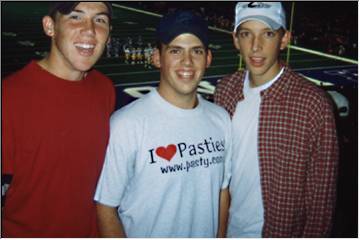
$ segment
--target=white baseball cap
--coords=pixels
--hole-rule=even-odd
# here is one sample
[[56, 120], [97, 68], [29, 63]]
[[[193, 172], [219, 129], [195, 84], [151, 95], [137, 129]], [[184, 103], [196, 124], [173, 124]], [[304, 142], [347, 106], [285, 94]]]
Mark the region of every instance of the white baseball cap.
[[276, 30], [282, 27], [286, 30], [286, 19], [285, 12], [282, 6], [281, 2], [238, 2], [236, 6], [235, 15], [235, 22], [234, 33], [239, 25], [245, 22], [250, 20], [254, 20], [261, 21], [272, 29]]

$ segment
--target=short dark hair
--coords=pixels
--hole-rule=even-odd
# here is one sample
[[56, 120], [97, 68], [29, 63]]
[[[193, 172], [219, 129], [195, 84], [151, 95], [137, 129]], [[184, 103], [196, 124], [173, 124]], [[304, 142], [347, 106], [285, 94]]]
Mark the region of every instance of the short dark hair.
[[[55, 20], [56, 14], [59, 13], [65, 15], [66, 15], [72, 12], [74, 9], [80, 2], [78, 1], [72, 2], [74, 1], [63, 1], [61, 2], [55, 1], [49, 3], [49, 7], [48, 16]], [[112, 15], [112, 7], [111, 3], [107, 1], [103, 1], [104, 5], [105, 4], [109, 11], [109, 15], [108, 16], [110, 20], [110, 24], [111, 23]]]

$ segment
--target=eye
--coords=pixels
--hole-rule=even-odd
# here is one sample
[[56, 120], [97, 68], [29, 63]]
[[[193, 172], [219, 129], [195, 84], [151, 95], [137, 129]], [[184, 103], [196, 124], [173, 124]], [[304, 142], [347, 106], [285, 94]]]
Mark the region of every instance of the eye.
[[239, 35], [241, 38], [246, 38], [250, 36], [250, 32], [246, 31], [241, 31], [240, 30]]
[[205, 50], [202, 48], [196, 48], [192, 51], [197, 55], [204, 55], [205, 54]]
[[273, 31], [267, 31], [264, 33], [265, 37], [270, 38], [271, 38], [275, 37], [276, 33]]
[[75, 20], [81, 20], [81, 19], [80, 15], [76, 14], [71, 14], [69, 17], [70, 19]]
[[96, 23], [107, 24], [108, 24], [109, 20], [107, 17], [103, 16], [98, 16], [100, 17], [96, 17], [95, 20]]
[[180, 49], [176, 48], [171, 48], [170, 50], [169, 48], [169, 53], [172, 54], [179, 54], [180, 53]]

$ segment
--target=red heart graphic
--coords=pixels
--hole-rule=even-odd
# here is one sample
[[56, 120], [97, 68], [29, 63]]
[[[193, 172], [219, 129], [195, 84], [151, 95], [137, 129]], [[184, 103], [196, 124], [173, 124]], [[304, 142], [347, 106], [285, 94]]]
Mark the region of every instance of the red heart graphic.
[[156, 150], [156, 154], [161, 157], [169, 161], [171, 161], [172, 157], [175, 155], [176, 151], [176, 146], [173, 144], [168, 145], [165, 149], [165, 147], [158, 147]]

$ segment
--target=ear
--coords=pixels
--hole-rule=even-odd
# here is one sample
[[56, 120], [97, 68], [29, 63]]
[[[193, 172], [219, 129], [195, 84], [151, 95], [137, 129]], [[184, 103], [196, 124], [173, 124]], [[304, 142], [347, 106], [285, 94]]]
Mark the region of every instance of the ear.
[[207, 68], [211, 65], [212, 59], [212, 53], [210, 49], [208, 49], [206, 63], [206, 68]]
[[160, 52], [158, 48], [155, 48], [152, 55], [152, 62], [155, 67], [159, 68], [161, 67], [160, 58]]
[[280, 50], [281, 50], [285, 49], [290, 42], [291, 37], [291, 33], [289, 31], [285, 31], [285, 32], [281, 40], [280, 46]]
[[233, 39], [233, 43], [236, 49], [240, 51], [240, 48], [239, 39], [236, 32], [233, 32], [232, 35]]
[[45, 34], [50, 37], [53, 37], [55, 33], [54, 28], [54, 23], [53, 19], [49, 16], [44, 16], [42, 20], [43, 29]]
[[109, 44], [111, 41], [111, 35], [112, 29], [112, 25], [110, 25], [109, 30], [109, 34], [108, 39], [106, 43], [107, 44]]

